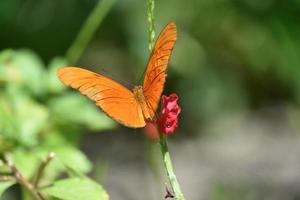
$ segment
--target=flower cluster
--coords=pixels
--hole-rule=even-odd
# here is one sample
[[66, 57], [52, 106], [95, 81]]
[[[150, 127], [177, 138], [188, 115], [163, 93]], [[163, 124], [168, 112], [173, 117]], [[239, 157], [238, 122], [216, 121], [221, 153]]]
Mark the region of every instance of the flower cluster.
[[162, 98], [162, 105], [161, 112], [156, 122], [159, 130], [163, 133], [163, 134], [168, 135], [172, 134], [176, 129], [178, 126], [178, 116], [181, 111], [181, 109], [177, 103], [178, 99], [178, 96], [174, 93], [173, 93], [168, 96], [163, 95]]

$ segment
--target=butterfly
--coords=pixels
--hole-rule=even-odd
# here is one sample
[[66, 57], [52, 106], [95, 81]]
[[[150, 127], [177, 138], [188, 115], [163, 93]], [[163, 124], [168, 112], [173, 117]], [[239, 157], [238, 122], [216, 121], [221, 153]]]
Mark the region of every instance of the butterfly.
[[62, 83], [77, 90], [95, 102], [97, 106], [101, 108], [103, 112], [116, 121], [128, 127], [137, 128], [144, 127], [148, 121], [154, 120], [155, 112], [158, 106], [166, 79], [167, 73], [167, 68], [173, 48], [177, 39], [177, 34], [176, 25], [171, 21], [162, 31], [159, 36], [150, 55], [144, 76], [143, 85], [137, 85], [131, 90], [117, 82], [103, 75], [84, 69], [76, 67], [65, 67], [57, 69], [57, 74]]

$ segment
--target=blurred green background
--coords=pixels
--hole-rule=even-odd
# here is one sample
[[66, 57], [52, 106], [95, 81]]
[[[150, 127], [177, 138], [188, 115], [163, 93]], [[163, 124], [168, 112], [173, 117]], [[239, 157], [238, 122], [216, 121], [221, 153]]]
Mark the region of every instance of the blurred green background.
[[[300, 0], [262, 0], [157, 0], [155, 7], [156, 35], [170, 21], [174, 21], [178, 29], [178, 41], [172, 54], [164, 94], [174, 92], [179, 95], [182, 109], [178, 130], [171, 137], [171, 154], [174, 154], [175, 168], [187, 199], [237, 200], [246, 199], [300, 199], [299, 185], [300, 181], [300, 145], [299, 130], [300, 114], [299, 110], [300, 96]], [[0, 0], [0, 7], [0, 102], [0, 153], [13, 152], [30, 153], [38, 148], [54, 150], [67, 144], [71, 147], [62, 150], [62, 156], [72, 154], [76, 160], [69, 165], [84, 163], [78, 171], [89, 172], [92, 177], [104, 185], [112, 199], [139, 199], [141, 195], [147, 199], [158, 199], [164, 187], [156, 182], [166, 182], [166, 179], [158, 180], [154, 174], [153, 160], [159, 160], [155, 147], [150, 148], [142, 130], [133, 130], [119, 126], [106, 117], [89, 101], [77, 93], [63, 87], [56, 79], [55, 70], [67, 63], [64, 57], [86, 19], [96, 4], [97, 0]], [[128, 85], [135, 85], [142, 75], [148, 58], [147, 6], [146, 1], [132, 0], [121, 0], [115, 2], [91, 41], [76, 65], [99, 72]], [[145, 194], [138, 193], [144, 188]]]

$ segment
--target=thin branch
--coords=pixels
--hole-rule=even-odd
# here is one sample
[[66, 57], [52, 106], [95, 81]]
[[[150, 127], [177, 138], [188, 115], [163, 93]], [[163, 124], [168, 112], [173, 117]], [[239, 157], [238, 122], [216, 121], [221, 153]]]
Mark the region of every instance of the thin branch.
[[2, 175], [1, 174], [0, 179], [1, 182], [6, 181], [16, 181], [15, 177], [14, 176], [6, 175]]
[[13, 161], [9, 160], [7, 162], [17, 182], [25, 188], [26, 188], [34, 198], [36, 200], [45, 200], [39, 192], [35, 190], [35, 189], [31, 183], [24, 177], [23, 176], [18, 170], [14, 164]]
[[68, 50], [66, 54], [67, 61], [71, 64], [76, 64], [78, 60], [82, 54], [84, 50], [90, 41], [103, 20], [106, 16], [107, 14], [110, 10], [115, 0], [98, 0], [97, 4], [83, 25], [79, 33], [74, 41]]
[[46, 167], [49, 163], [55, 156], [55, 153], [54, 152], [50, 152], [47, 157], [46, 160], [42, 161], [38, 169], [38, 170], [34, 183], [34, 188], [37, 189], [38, 187], [39, 182], [42, 177], [44, 171]]

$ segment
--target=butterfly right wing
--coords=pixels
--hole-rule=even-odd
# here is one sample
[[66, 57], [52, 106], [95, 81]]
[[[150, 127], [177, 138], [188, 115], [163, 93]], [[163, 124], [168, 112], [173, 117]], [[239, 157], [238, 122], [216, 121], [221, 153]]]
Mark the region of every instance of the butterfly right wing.
[[135, 128], [142, 127], [146, 125], [143, 115], [141, 107], [138, 103], [134, 97], [133, 93], [125, 87], [118, 83], [106, 77], [96, 73], [81, 68], [73, 67], [65, 67], [57, 70], [57, 74], [59, 78], [64, 84], [80, 91], [84, 95], [96, 102], [96, 105], [100, 107], [107, 115], [120, 123], [126, 126]]
[[143, 84], [143, 93], [151, 112], [150, 115], [153, 117], [158, 105], [163, 89], [167, 74], [167, 68], [173, 48], [177, 39], [177, 35], [176, 26], [173, 22], [170, 22], [163, 30], [159, 35], [151, 54], [148, 62], [146, 71]]

